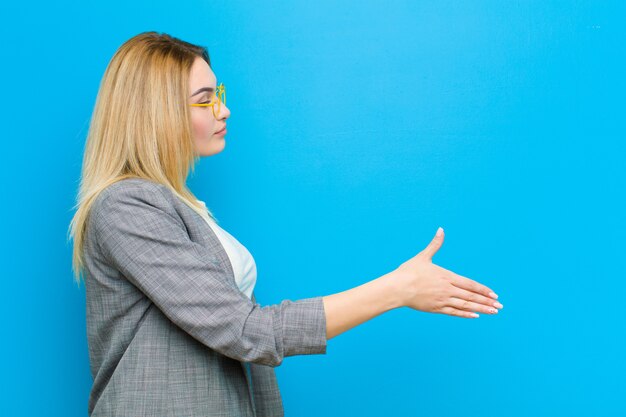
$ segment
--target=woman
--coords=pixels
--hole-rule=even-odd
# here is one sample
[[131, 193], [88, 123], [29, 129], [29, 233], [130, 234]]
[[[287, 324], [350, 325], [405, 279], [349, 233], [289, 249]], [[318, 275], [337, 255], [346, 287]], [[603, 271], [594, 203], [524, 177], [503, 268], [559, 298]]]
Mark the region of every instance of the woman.
[[87, 138], [76, 214], [70, 227], [74, 243], [73, 266], [77, 282], [84, 272], [87, 303], [87, 329], [91, 371], [94, 381], [88, 404], [89, 416], [283, 416], [282, 402], [274, 370], [287, 356], [326, 353], [326, 341], [384, 312], [400, 307], [467, 318], [478, 316], [472, 312], [496, 313], [502, 306], [488, 287], [432, 264], [431, 258], [443, 244], [442, 228], [427, 248], [385, 275], [341, 293], [262, 306], [255, 301], [256, 266], [250, 254], [235, 238], [222, 229], [206, 206], [185, 185], [188, 172], [199, 158], [222, 152], [229, 110], [226, 105], [224, 86], [218, 86], [206, 49], [163, 34], [146, 31], [125, 42], [111, 59], [101, 82]]

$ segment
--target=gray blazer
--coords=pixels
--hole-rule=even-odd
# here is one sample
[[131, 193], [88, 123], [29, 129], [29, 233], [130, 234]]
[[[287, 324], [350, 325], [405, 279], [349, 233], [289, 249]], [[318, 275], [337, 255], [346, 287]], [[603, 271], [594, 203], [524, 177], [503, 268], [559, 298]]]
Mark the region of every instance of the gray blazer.
[[167, 416], [171, 417], [212, 416], [284, 416], [283, 407], [274, 369], [288, 356], [326, 353], [326, 321], [322, 297], [307, 298], [263, 307], [238, 289], [228, 255], [210, 226], [165, 186], [148, 180], [132, 178], [109, 185], [95, 200], [87, 222], [84, 253], [85, 259], [86, 317], [90, 364], [93, 382], [88, 404], [88, 415], [93, 416]]

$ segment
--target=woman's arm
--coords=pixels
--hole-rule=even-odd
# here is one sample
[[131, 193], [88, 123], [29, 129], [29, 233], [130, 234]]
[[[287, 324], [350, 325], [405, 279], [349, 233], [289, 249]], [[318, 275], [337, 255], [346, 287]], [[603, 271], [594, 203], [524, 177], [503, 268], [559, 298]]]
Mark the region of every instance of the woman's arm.
[[498, 297], [490, 288], [475, 281], [451, 272], [432, 263], [432, 257], [439, 249], [443, 243], [444, 236], [442, 228], [439, 233], [423, 251], [402, 264], [395, 270], [369, 282], [346, 291], [322, 297], [326, 316], [326, 336], [330, 339], [358, 325], [392, 309], [405, 306], [420, 311], [450, 315], [467, 318], [476, 318], [475, 310], [494, 315], [503, 305], [496, 301]]

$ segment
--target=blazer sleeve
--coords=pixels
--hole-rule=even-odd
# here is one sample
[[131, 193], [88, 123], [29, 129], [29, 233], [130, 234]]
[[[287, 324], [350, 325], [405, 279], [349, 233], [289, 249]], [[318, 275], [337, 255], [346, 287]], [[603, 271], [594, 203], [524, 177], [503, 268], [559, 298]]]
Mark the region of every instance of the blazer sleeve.
[[236, 360], [261, 364], [274, 367], [280, 365], [287, 355], [326, 354], [326, 319], [322, 297], [283, 301], [279, 304], [262, 307], [239, 290], [216, 257], [199, 244], [191, 240], [184, 224], [159, 188], [121, 187], [111, 192], [103, 191], [93, 204], [89, 222], [94, 229], [99, 248], [106, 259], [127, 279], [147, 296], [170, 320], [204, 345]]

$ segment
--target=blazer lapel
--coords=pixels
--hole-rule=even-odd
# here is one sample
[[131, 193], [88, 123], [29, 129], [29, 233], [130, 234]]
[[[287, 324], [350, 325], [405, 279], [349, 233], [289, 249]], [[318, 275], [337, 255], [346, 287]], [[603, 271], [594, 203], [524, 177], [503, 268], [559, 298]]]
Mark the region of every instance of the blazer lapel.
[[186, 215], [182, 218], [186, 225], [190, 236], [194, 241], [198, 241], [210, 253], [214, 253], [217, 257], [222, 267], [226, 269], [230, 278], [232, 284], [237, 287], [235, 279], [233, 267], [226, 251], [219, 238], [205, 219], [181, 201], [180, 203], [186, 211]]

